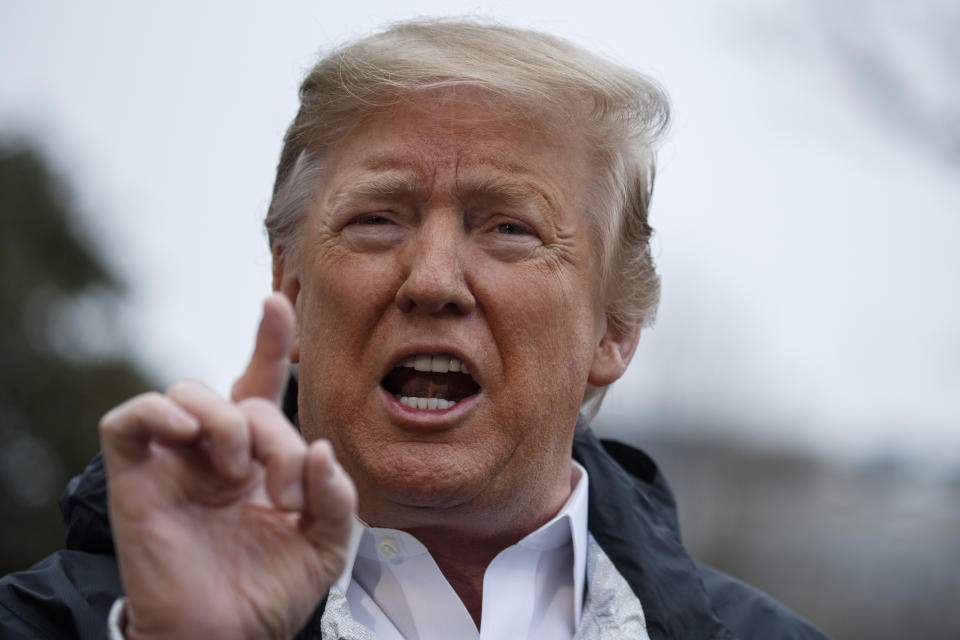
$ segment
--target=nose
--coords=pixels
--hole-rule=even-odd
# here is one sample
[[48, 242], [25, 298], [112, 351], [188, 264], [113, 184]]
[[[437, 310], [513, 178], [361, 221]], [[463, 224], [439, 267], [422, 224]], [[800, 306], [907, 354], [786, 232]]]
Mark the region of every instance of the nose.
[[432, 315], [452, 314], [467, 315], [474, 310], [476, 302], [465, 276], [463, 265], [464, 232], [459, 223], [459, 216], [447, 211], [425, 216], [424, 222], [413, 236], [401, 257], [406, 263], [406, 276], [396, 295], [396, 305], [404, 312], [410, 312], [416, 309]]

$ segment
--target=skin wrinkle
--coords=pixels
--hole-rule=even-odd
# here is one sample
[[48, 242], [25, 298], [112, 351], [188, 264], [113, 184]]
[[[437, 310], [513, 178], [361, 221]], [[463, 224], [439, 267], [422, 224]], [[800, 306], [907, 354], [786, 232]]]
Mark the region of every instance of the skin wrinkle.
[[[490, 108], [498, 104], [498, 99], [484, 92], [469, 86], [440, 92], [425, 92], [422, 100], [409, 100], [402, 105], [407, 109], [428, 114], [430, 109], [423, 106], [433, 100], [456, 111], [456, 115], [451, 120], [457, 127], [476, 130], [500, 127], [506, 122], [518, 136], [533, 135], [551, 138], [555, 130], [564, 130], [569, 136], [576, 132], [574, 144], [592, 146], [578, 129], [565, 126], [554, 117], [542, 113], [542, 120], [533, 119], [526, 114], [527, 109], [516, 109], [517, 105], [507, 105], [508, 118], [490, 111], [486, 118], [473, 107], [478, 98], [484, 98]], [[430, 164], [430, 157], [418, 153], [417, 147], [422, 145], [429, 134], [417, 130], [411, 136], [415, 143], [397, 145], [388, 152], [372, 155], [365, 159], [364, 167], [373, 171], [381, 171], [389, 169], [407, 169]], [[516, 177], [529, 174], [527, 163], [515, 162], [501, 155], [484, 157], [484, 164], [499, 170], [502, 176]], [[390, 111], [397, 106], [392, 104], [386, 107], [374, 109], [362, 116], [337, 142], [341, 142], [379, 116]], [[542, 191], [534, 183], [525, 183], [525, 186], [538, 193], [545, 199], [550, 210], [556, 210], [556, 197]], [[463, 159], [458, 153], [454, 161], [453, 174], [460, 176]], [[427, 141], [443, 152], [455, 143], [437, 144], [435, 139]], [[424, 180], [427, 191], [433, 191], [433, 183]], [[433, 175], [434, 180], [439, 167], [434, 166]], [[429, 172], [421, 172], [420, 177], [424, 176]], [[469, 161], [465, 166], [473, 168]]]
[[[588, 153], [581, 141], [538, 128], [522, 127], [481, 108], [427, 102], [415, 110], [399, 107], [367, 120], [329, 154], [326, 185], [308, 214], [300, 268], [282, 272], [279, 287], [296, 301], [300, 331], [300, 422], [305, 438], [327, 437], [358, 489], [360, 515], [367, 523], [405, 529], [422, 539], [450, 580], [469, 591], [494, 555], [553, 516], [569, 494], [571, 438], [588, 376], [611, 377], [600, 344], [607, 328], [589, 227], [578, 205], [589, 174]], [[436, 349], [436, 343], [464, 353], [481, 391], [464, 410], [430, 428], [407, 420], [379, 384], [402, 350]], [[455, 538], [476, 548], [478, 565], [451, 567], [442, 558], [457, 558], [456, 550], [444, 548]], [[479, 603], [475, 594], [458, 591], [473, 613]], [[503, 232], [503, 223], [519, 224], [534, 233]]]
[[[485, 197], [509, 209], [515, 206], [525, 206], [538, 196], [544, 203], [540, 208], [552, 214], [558, 210], [555, 197], [551, 197], [546, 191], [529, 180], [514, 180], [518, 177], [524, 175], [522, 169], [509, 169], [494, 161], [473, 168], [473, 175], [463, 180], [458, 170], [455, 195], [459, 203], [466, 208], [471, 200], [480, 200]], [[480, 175], [487, 166], [497, 171], [488, 177]], [[509, 179], [503, 180], [506, 175]]]
[[353, 201], [367, 199], [398, 200], [415, 204], [421, 203], [426, 200], [425, 194], [429, 192], [426, 184], [415, 175], [406, 174], [399, 168], [392, 168], [384, 173], [372, 167], [369, 171], [370, 178], [359, 178], [345, 185], [341, 191], [333, 195], [328, 206], [334, 217], [343, 208], [349, 208]]
[[[522, 172], [521, 169], [488, 160], [483, 163], [467, 167], [476, 171], [465, 179], [461, 178], [462, 163], [457, 162], [457, 182], [453, 197], [461, 209], [469, 210], [474, 202], [490, 202], [493, 207], [509, 210], [529, 206], [537, 198], [542, 199], [545, 205], [536, 207], [544, 213], [544, 222], [555, 222], [556, 198], [530, 181], [517, 181], [508, 171]], [[401, 158], [394, 158], [389, 161], [370, 162], [369, 171], [353, 177], [331, 196], [324, 208], [331, 211], [331, 218], [336, 220], [340, 211], [366, 199], [408, 203], [412, 206], [427, 204], [431, 189], [428, 182], [421, 179], [417, 164], [405, 167]], [[554, 227], [553, 231], [558, 238], [572, 238], [572, 231]], [[543, 243], [551, 245], [552, 238], [546, 238]], [[500, 172], [487, 172], [487, 168], [494, 168]]]
[[[372, 165], [379, 166], [395, 166], [398, 164], [395, 159], [384, 158], [379, 156], [373, 163], [366, 159], [362, 166], [368, 167]], [[455, 153], [454, 157], [460, 161], [456, 166], [458, 166], [462, 169], [465, 164], [461, 155]], [[407, 155], [403, 151], [397, 152], [397, 150], [392, 148], [390, 152], [394, 157]], [[334, 252], [330, 251], [331, 252], [325, 251], [326, 247], [317, 247], [321, 253], [327, 253], [327, 256]], [[434, 175], [442, 169], [441, 163], [436, 163]], [[440, 144], [441, 149], [436, 153], [442, 154], [444, 150], [442, 147], [450, 145], [444, 145]], [[549, 271], [555, 271], [557, 267], [552, 267]], [[508, 168], [517, 168], [516, 163], [513, 164], [515, 165]], [[484, 159], [489, 160], [489, 155]], [[503, 363], [502, 364], [507, 365], [510, 363]], [[420, 157], [415, 160], [420, 160]], [[450, 137], [445, 139], [451, 139]], [[428, 155], [434, 155], [433, 153]], [[421, 164], [418, 162], [414, 166], [417, 164]], [[371, 319], [371, 325], [373, 322]], [[349, 178], [352, 179], [352, 176]], [[549, 198], [546, 199], [549, 200]], [[339, 251], [336, 252], [339, 253]]]

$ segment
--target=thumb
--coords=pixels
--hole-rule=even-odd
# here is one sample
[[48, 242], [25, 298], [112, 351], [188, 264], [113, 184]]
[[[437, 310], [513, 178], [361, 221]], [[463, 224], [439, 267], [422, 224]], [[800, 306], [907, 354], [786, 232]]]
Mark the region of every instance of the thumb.
[[263, 311], [256, 338], [256, 343], [247, 368], [234, 384], [231, 393], [232, 400], [236, 402], [253, 397], [261, 397], [279, 404], [282, 400], [289, 373], [289, 354], [293, 343], [295, 330], [295, 314], [290, 302], [283, 294], [275, 293], [265, 301]]

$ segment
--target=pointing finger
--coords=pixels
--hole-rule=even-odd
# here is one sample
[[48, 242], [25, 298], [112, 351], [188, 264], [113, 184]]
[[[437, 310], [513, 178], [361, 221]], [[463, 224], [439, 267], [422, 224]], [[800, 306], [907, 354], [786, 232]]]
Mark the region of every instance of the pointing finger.
[[268, 298], [264, 304], [263, 314], [258, 330], [254, 350], [246, 370], [234, 384], [231, 394], [232, 401], [236, 402], [253, 397], [265, 398], [277, 404], [281, 403], [289, 371], [289, 354], [293, 344], [295, 327], [295, 315], [291, 303], [284, 295], [277, 293]]

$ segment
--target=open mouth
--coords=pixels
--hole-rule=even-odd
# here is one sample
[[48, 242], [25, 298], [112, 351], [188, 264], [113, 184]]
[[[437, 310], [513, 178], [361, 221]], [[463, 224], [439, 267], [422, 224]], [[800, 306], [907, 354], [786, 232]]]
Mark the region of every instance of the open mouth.
[[406, 358], [387, 374], [381, 382], [381, 386], [403, 404], [412, 408], [428, 410], [442, 410], [449, 409], [462, 400], [479, 392], [480, 388], [469, 373], [466, 365], [458, 359], [447, 354], [430, 355], [421, 354]]

